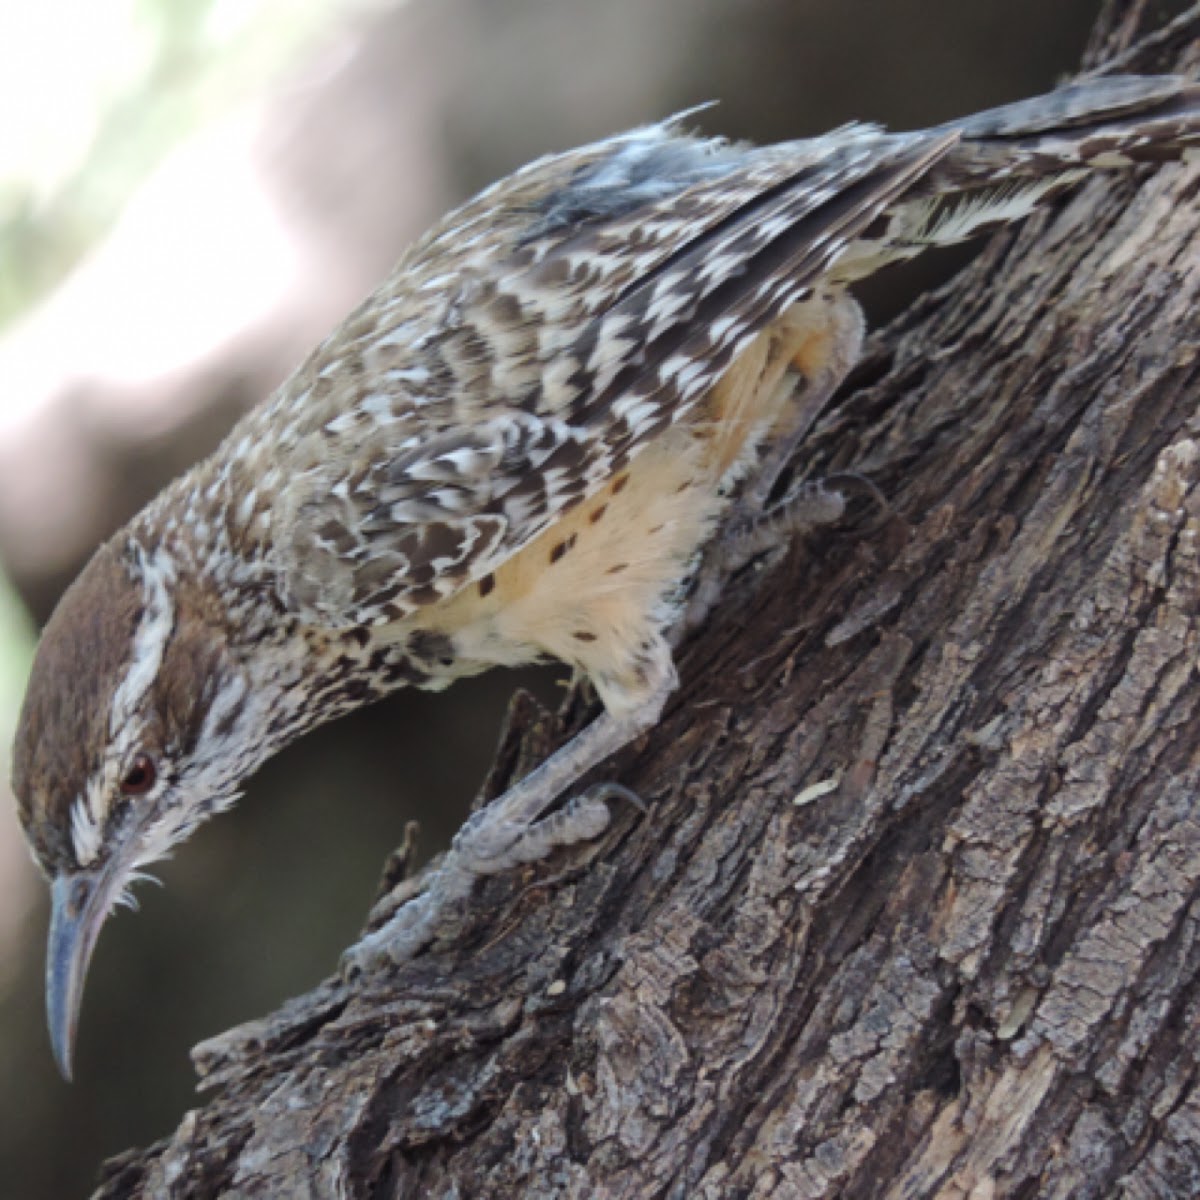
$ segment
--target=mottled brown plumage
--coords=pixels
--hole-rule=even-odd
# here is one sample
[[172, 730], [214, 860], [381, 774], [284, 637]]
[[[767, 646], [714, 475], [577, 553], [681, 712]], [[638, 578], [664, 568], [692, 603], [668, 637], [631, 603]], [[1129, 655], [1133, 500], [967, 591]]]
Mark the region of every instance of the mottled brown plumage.
[[[405, 684], [437, 688], [492, 666], [556, 657], [591, 677], [606, 708], [598, 722], [466, 826], [428, 890], [357, 951], [360, 958], [414, 953], [475, 878], [599, 830], [607, 812], [593, 795], [542, 821], [546, 808], [588, 770], [655, 720], [675, 681], [669, 644], [699, 552], [732, 502], [743, 525], [769, 493], [778, 468], [858, 354], [863, 321], [845, 286], [884, 265], [1018, 218], [1089, 170], [1181, 156], [1200, 139], [1200, 88], [1180, 79], [1100, 79], [925, 132], [895, 134], [856, 124], [821, 138], [761, 148], [687, 136], [674, 121], [536, 162], [455, 211], [412, 248], [385, 283], [316, 350], [276, 395], [237, 426], [213, 457], [179, 479], [96, 555], [45, 630], [18, 735], [14, 778], [24, 827], [55, 889], [47, 988], [56, 1055], [67, 1070], [84, 970], [103, 917], [138, 871], [236, 796], [243, 778], [273, 751], [311, 726]], [[837, 512], [836, 499], [811, 497], [777, 514], [785, 524]]]
[[39, 670], [31, 674], [14, 746], [12, 780], [21, 818], [40, 863], [58, 865], [75, 861], [71, 840], [71, 806], [84, 790], [107, 742], [109, 701], [127, 667], [129, 653], [140, 612], [141, 596], [121, 562], [118, 546], [111, 542], [99, 548], [85, 571], [65, 592], [44, 631], [39, 653]]

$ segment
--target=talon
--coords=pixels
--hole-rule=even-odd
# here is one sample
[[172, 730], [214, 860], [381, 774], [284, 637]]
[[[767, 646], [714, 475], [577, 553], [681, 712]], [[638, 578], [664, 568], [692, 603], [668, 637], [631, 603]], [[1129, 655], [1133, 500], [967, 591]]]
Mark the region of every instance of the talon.
[[352, 985], [368, 972], [368, 963], [363, 952], [365, 939], [343, 951], [338, 961], [338, 975], [344, 983]]
[[763, 531], [791, 534], [804, 530], [832, 524], [840, 520], [845, 513], [846, 503], [841, 491], [827, 486], [829, 480], [821, 479], [800, 484], [757, 519], [750, 522], [751, 537]]
[[890, 502], [881, 489], [867, 475], [854, 471], [835, 472], [821, 480], [821, 484], [831, 484], [844, 490], [857, 489], [878, 507], [880, 520], [890, 517], [894, 511]]
[[612, 781], [596, 783], [584, 792], [580, 799], [607, 801], [612, 800], [620, 800], [626, 802], [644, 815], [648, 814], [649, 810], [648, 806], [636, 792], [622, 784]]

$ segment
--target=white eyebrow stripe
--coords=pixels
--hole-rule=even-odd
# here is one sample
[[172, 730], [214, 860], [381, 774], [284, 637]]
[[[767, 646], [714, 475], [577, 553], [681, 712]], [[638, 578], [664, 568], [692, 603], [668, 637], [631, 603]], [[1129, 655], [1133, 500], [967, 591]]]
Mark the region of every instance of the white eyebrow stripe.
[[[149, 553], [137, 546], [137, 573], [133, 584], [142, 588], [143, 610], [131, 644], [129, 664], [120, 685], [115, 689], [109, 714], [109, 732], [114, 749], [127, 749], [130, 719], [158, 674], [167, 643], [174, 629], [176, 613], [171, 588], [176, 576], [174, 560], [160, 547]], [[71, 806], [70, 831], [76, 861], [83, 867], [96, 861], [103, 844], [103, 832], [113, 797], [110, 787], [106, 786], [107, 769], [103, 777], [90, 779], [83, 794]]]
[[167, 642], [174, 628], [175, 610], [170, 586], [176, 578], [174, 561], [164, 550], [157, 549], [150, 554], [139, 550], [138, 559], [144, 603], [144, 610], [131, 646], [130, 664], [121, 683], [114, 693], [109, 722], [110, 735], [115, 737], [141, 701], [159, 671]]

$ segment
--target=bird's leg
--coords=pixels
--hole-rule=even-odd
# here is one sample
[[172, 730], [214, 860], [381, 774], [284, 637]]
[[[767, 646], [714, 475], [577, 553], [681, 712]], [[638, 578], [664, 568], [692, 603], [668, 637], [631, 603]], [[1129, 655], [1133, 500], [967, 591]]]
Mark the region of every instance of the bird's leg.
[[720, 599], [727, 579], [755, 558], [767, 553], [782, 554], [792, 538], [799, 532], [839, 521], [847, 505], [841, 491], [822, 480], [802, 483], [770, 509], [748, 517], [739, 509], [706, 551], [696, 572], [682, 613], [671, 632], [671, 645], [676, 647], [703, 624]]
[[430, 871], [425, 890], [402, 906], [382, 928], [364, 937], [343, 955], [343, 969], [353, 972], [380, 962], [402, 962], [412, 957], [433, 940], [478, 879], [547, 857], [555, 848], [598, 837], [611, 821], [607, 799], [624, 797], [641, 806], [635, 794], [619, 785], [602, 783], [580, 794], [548, 817], [542, 815], [587, 772], [654, 725], [677, 680], [665, 642], [653, 663], [656, 669], [639, 706], [618, 716], [607, 711], [498, 798], [476, 812], [463, 824], [441, 862]]
[[766, 551], [783, 548], [796, 533], [840, 520], [845, 510], [845, 498], [833, 479], [801, 482], [773, 505], [770, 499], [797, 450], [861, 354], [865, 325], [858, 303], [844, 291], [816, 297], [810, 304], [799, 308], [788, 356], [790, 366], [778, 384], [786, 393], [781, 402], [782, 414], [770, 432], [766, 452], [700, 560], [684, 611], [672, 632], [671, 644], [676, 645], [704, 622], [719, 598], [726, 578]]

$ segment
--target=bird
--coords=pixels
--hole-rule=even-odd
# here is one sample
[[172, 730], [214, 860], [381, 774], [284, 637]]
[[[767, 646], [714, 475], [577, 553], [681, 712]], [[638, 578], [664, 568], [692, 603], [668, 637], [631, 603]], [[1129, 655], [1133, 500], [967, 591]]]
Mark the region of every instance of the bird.
[[655, 724], [677, 681], [672, 652], [682, 630], [701, 622], [731, 562], [744, 561], [765, 523], [787, 534], [840, 516], [844, 492], [818, 479], [778, 492], [789, 462], [860, 354], [865, 322], [850, 287], [885, 266], [1016, 221], [1092, 172], [1190, 158], [1200, 142], [1200, 85], [1178, 76], [1092, 76], [1041, 96], [912, 133], [856, 122], [817, 137], [760, 146], [692, 132], [692, 112], [535, 161], [464, 203], [413, 244], [387, 278], [272, 395], [244, 416], [214, 453], [174, 481], [100, 547], [50, 615], [37, 648], [16, 733], [11, 775], [22, 827], [52, 892], [45, 995], [53, 1057], [69, 1079], [87, 970], [103, 923], [152, 863], [235, 800], [261, 762], [312, 728], [405, 686], [435, 690], [492, 667], [557, 659], [591, 682], [602, 708], [592, 724], [466, 822], [420, 892], [349, 952], [350, 967], [405, 960], [425, 947], [478, 880], [603, 832], [619, 782], [576, 789], [595, 767]]

